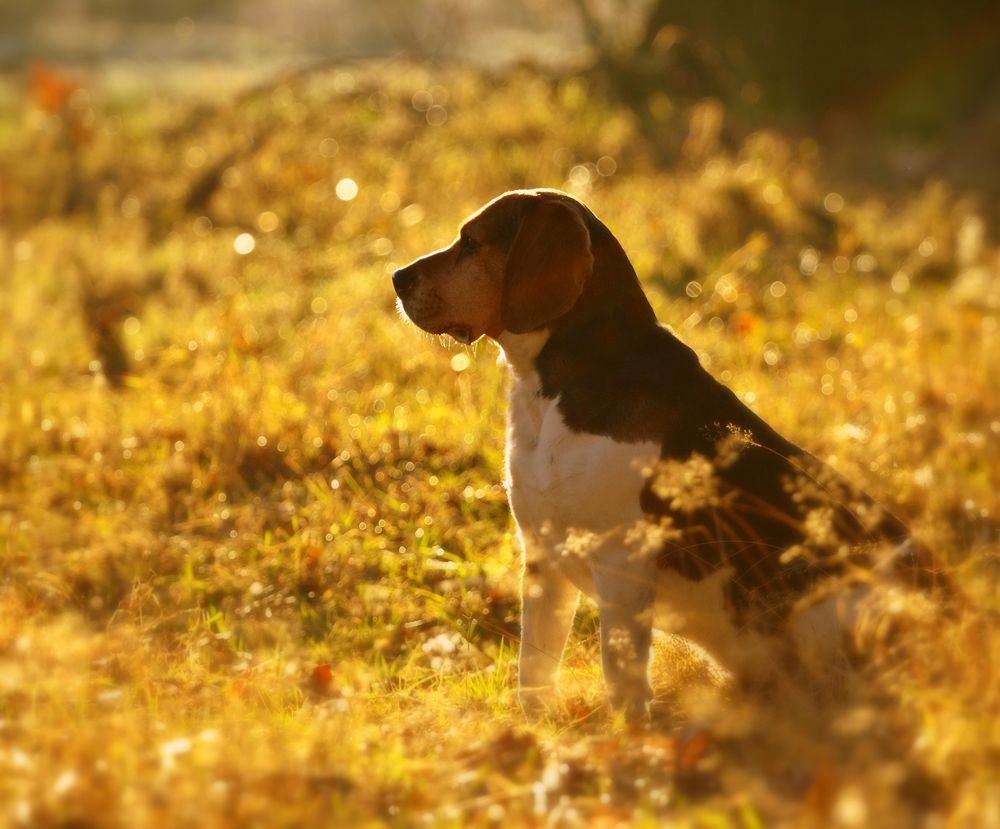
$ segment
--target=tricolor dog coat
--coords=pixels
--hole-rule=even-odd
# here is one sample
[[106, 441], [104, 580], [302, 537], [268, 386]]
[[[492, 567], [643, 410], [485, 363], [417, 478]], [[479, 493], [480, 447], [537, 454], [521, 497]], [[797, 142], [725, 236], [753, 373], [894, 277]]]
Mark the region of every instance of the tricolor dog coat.
[[653, 626], [690, 638], [736, 676], [753, 681], [781, 672], [808, 676], [813, 687], [835, 682], [848, 662], [843, 646], [874, 566], [898, 582], [925, 588], [941, 578], [931, 553], [910, 540], [906, 526], [852, 484], [774, 430], [701, 366], [694, 352], [657, 321], [624, 250], [606, 226], [584, 205], [557, 190], [506, 192], [466, 220], [455, 242], [394, 272], [393, 283], [405, 315], [423, 330], [469, 343], [487, 335], [501, 347], [511, 378], [506, 464], [508, 496], [524, 551], [522, 637], [519, 665], [521, 700], [528, 711], [542, 707], [556, 685], [561, 657], [581, 590], [599, 606], [603, 671], [613, 705], [641, 715], [651, 697], [648, 669]]

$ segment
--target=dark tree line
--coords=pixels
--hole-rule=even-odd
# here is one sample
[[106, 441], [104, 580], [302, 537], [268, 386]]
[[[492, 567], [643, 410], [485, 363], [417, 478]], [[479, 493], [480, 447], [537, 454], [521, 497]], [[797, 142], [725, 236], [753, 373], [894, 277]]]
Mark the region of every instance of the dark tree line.
[[653, 0], [638, 35], [624, 44], [614, 36], [614, 21], [590, 0], [569, 0], [578, 12], [601, 67], [623, 98], [636, 105], [652, 91], [663, 90], [683, 95], [716, 95], [733, 102], [743, 99], [772, 109], [815, 115], [831, 111], [877, 112], [889, 98], [902, 116], [919, 126], [936, 118], [965, 116], [992, 96], [1000, 97], [1000, 4], [995, 0], [764, 0]]

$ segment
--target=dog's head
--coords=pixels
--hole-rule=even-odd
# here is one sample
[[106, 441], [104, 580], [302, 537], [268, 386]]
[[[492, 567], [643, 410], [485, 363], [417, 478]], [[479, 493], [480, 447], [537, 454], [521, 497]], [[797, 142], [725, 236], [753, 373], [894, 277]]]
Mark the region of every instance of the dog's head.
[[574, 307], [592, 270], [594, 260], [583, 206], [566, 194], [550, 190], [510, 191], [493, 200], [464, 222], [457, 239], [449, 246], [422, 257], [393, 273], [393, 284], [405, 314], [420, 328], [434, 334], [446, 333], [468, 344], [485, 335], [496, 338], [503, 332], [524, 333], [545, 328]]

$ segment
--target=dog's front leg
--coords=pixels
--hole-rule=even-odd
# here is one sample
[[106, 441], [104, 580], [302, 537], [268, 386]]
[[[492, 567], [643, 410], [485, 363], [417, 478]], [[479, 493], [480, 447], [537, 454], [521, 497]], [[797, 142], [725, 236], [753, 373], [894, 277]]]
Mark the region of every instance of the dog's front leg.
[[525, 562], [522, 577], [522, 627], [519, 660], [519, 691], [522, 707], [529, 716], [539, 716], [553, 696], [557, 683], [560, 663], [579, 599], [579, 591], [545, 556], [545, 551], [526, 533], [524, 539]]
[[625, 712], [627, 719], [638, 719], [646, 716], [653, 695], [649, 673], [656, 584], [655, 564], [641, 556], [624, 551], [603, 551], [593, 558], [591, 568], [600, 614], [601, 651], [603, 672], [612, 706]]

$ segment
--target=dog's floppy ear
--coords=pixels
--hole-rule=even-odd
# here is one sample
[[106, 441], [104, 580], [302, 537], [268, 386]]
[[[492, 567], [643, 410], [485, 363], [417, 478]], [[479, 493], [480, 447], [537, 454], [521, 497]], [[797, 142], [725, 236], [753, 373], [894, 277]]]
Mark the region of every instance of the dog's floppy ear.
[[501, 312], [501, 320], [505, 330], [515, 333], [524, 333], [536, 330], [567, 312], [576, 302], [594, 266], [589, 233], [578, 210], [570, 204], [555, 200], [539, 198], [526, 206], [521, 223], [506, 260]]

